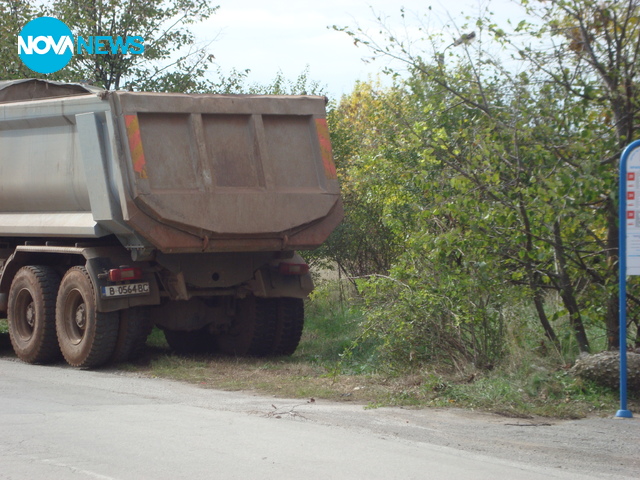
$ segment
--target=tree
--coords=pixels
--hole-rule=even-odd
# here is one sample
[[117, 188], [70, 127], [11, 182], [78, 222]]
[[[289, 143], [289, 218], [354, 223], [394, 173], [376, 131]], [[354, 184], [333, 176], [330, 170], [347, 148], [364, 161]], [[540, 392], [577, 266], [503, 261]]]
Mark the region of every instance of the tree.
[[37, 15], [38, 10], [29, 1], [23, 0], [7, 0], [0, 3], [0, 59], [0, 79], [7, 80], [33, 77], [34, 73], [23, 64], [18, 55], [17, 42], [18, 35], [25, 24]]
[[68, 80], [87, 79], [106, 89], [121, 89], [156, 91], [198, 91], [207, 87], [202, 77], [213, 60], [206, 47], [197, 46], [195, 37], [187, 26], [208, 19], [219, 7], [212, 7], [208, 0], [133, 0], [125, 2], [114, 0], [54, 0], [50, 6], [49, 12], [67, 24], [74, 34], [86, 38], [92, 36], [141, 36], [144, 40], [145, 49], [143, 55], [128, 55], [119, 51], [115, 53], [74, 55], [71, 62], [64, 70]]
[[609, 182], [605, 189], [600, 209], [601, 214], [605, 216], [607, 225], [606, 248], [607, 263], [610, 267], [606, 280], [610, 291], [605, 319], [609, 348], [618, 348], [618, 297], [614, 287], [617, 283], [618, 235], [615, 181], [619, 156], [627, 144], [637, 136], [640, 111], [640, 90], [638, 86], [640, 51], [640, 4], [637, 0], [615, 1], [554, 0], [546, 3], [535, 4], [526, 2], [528, 13], [544, 21], [542, 27], [523, 22], [517, 30], [526, 31], [538, 38], [552, 38], [553, 49], [537, 50], [520, 47], [519, 52], [541, 71], [546, 73], [556, 84], [562, 86], [568, 94], [604, 108], [614, 134], [604, 138], [599, 162], [608, 167], [605, 173]]
[[[452, 326], [474, 325], [474, 316], [487, 318], [485, 313], [498, 310], [509, 286], [526, 286], [548, 339], [559, 342], [551, 320], [566, 313], [580, 351], [591, 349], [584, 322], [595, 325], [600, 321], [611, 331], [612, 305], [615, 301], [615, 220], [612, 214], [616, 178], [615, 159], [621, 145], [617, 138], [628, 139], [629, 122], [621, 137], [620, 120], [634, 117], [634, 99], [624, 102], [611, 90], [607, 100], [600, 94], [602, 75], [593, 70], [596, 64], [577, 59], [574, 70], [569, 70], [567, 56], [577, 53], [571, 41], [557, 45], [548, 59], [546, 50], [520, 46], [516, 51], [521, 62], [527, 63], [518, 75], [487, 53], [488, 34], [505, 46], [513, 44], [509, 36], [487, 17], [475, 22], [476, 33], [457, 34], [453, 43], [433, 34], [426, 37], [432, 52], [417, 50], [411, 42], [382, 27], [387, 40], [377, 41], [363, 31], [343, 29], [378, 55], [391, 56], [407, 65], [409, 73], [404, 89], [410, 99], [394, 110], [395, 119], [403, 126], [404, 144], [413, 144], [421, 165], [401, 164], [405, 179], [392, 175], [386, 180], [407, 186], [405, 192], [419, 192], [399, 202], [412, 211], [417, 223], [401, 223], [406, 230], [405, 252], [391, 271], [395, 285], [391, 290], [411, 308], [404, 308], [403, 336], [409, 327], [433, 324], [417, 305], [433, 309]], [[628, 33], [636, 17], [635, 1], [606, 14], [626, 28], [625, 35], [608, 20], [582, 30], [611, 28], [608, 34], [621, 53], [613, 67], [622, 68], [632, 77], [636, 74], [629, 61], [638, 50]], [[546, 15], [542, 28], [520, 21], [515, 32], [530, 34], [527, 38], [540, 38], [566, 18], [569, 4], [576, 8], [586, 2], [554, 2], [553, 7], [564, 14]], [[490, 300], [484, 306], [454, 311], [454, 301], [470, 304], [471, 293]], [[545, 292], [556, 291], [564, 307], [549, 317]], [[372, 286], [373, 298], [389, 298], [389, 287], [381, 297], [379, 282]], [[459, 334], [456, 340], [462, 351], [473, 336]], [[477, 269], [491, 263], [491, 276]], [[618, 82], [620, 76], [609, 68], [609, 76]], [[389, 313], [393, 305], [387, 302], [381, 312]], [[618, 89], [633, 82], [612, 83]], [[621, 104], [632, 108], [621, 115]], [[606, 72], [607, 65], [596, 67]]]
[[346, 219], [314, 256], [331, 259], [348, 278], [355, 279], [373, 274], [387, 274], [398, 255], [400, 243], [399, 234], [386, 220], [392, 220], [397, 216], [388, 209], [395, 204], [390, 200], [400, 191], [388, 178], [389, 170], [397, 163], [392, 160], [408, 153], [395, 140], [399, 138], [393, 110], [387, 107], [401, 97], [401, 91], [385, 90], [368, 83], [358, 83], [351, 94], [343, 97], [338, 105], [330, 109], [328, 116], [336, 165], [342, 180], [342, 195], [345, 206]]

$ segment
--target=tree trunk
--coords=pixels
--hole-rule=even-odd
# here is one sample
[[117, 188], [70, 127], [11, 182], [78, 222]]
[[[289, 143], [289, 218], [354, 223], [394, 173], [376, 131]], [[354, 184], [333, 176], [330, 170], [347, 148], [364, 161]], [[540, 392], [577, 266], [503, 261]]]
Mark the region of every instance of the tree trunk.
[[533, 298], [535, 307], [538, 314], [539, 319], [544, 330], [546, 337], [556, 345], [559, 345], [559, 342], [554, 330], [548, 319], [548, 318], [544, 309], [544, 298], [540, 288], [532, 287], [534, 289], [533, 294]]
[[560, 224], [557, 219], [553, 224], [554, 236], [554, 247], [558, 278], [558, 285], [563, 303], [569, 314], [570, 324], [573, 329], [578, 346], [581, 352], [589, 352], [590, 348], [588, 340], [581, 317], [580, 310], [575, 297], [575, 293], [569, 276], [567, 270], [566, 258], [565, 251], [561, 235]]
[[[540, 274], [536, 272], [530, 260], [527, 260], [525, 267], [527, 274], [529, 286], [532, 292], [533, 300], [538, 316], [547, 338], [557, 345], [559, 345], [558, 339], [549, 321], [544, 308], [544, 296], [542, 290], [539, 286], [541, 282]], [[533, 238], [531, 231], [531, 227], [528, 212], [523, 201], [520, 197], [519, 209], [525, 229], [527, 237], [526, 248], [529, 253], [534, 252]]]

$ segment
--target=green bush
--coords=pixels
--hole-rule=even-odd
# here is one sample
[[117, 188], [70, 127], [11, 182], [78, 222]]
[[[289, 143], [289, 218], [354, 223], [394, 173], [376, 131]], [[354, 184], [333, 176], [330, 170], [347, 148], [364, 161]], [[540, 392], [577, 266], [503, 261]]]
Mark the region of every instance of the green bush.
[[433, 270], [427, 274], [427, 269], [410, 269], [404, 264], [393, 270], [389, 276], [374, 276], [359, 284], [366, 303], [366, 318], [363, 325], [364, 338], [373, 339], [386, 370], [399, 372], [427, 364], [437, 364], [462, 369], [469, 363], [480, 369], [491, 368], [502, 359], [505, 352], [504, 341], [505, 328], [502, 297], [493, 286], [493, 281], [485, 264], [464, 265], [466, 271], [462, 274], [453, 267], [447, 272]]

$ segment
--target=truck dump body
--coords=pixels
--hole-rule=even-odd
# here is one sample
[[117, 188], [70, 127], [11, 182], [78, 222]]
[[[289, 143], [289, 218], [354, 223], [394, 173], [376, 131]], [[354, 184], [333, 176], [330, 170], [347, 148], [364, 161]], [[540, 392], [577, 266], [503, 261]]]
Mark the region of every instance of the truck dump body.
[[33, 80], [7, 83], [1, 90], [0, 149], [4, 154], [0, 169], [0, 235], [85, 237], [115, 234], [130, 248], [154, 248], [166, 253], [211, 251], [262, 251], [304, 249], [318, 247], [343, 217], [325, 117], [325, 98], [308, 96], [236, 96], [109, 92]]
[[170, 348], [179, 351], [215, 351], [237, 355], [292, 355], [300, 341], [304, 320], [304, 298], [314, 289], [308, 266], [295, 250], [316, 248], [341, 221], [343, 214], [325, 115], [325, 98], [312, 96], [236, 96], [109, 92], [91, 87], [30, 79], [0, 82], [0, 314], [7, 313], [11, 342], [18, 358], [30, 363], [54, 362], [60, 353], [70, 365], [85, 368], [133, 358], [142, 347], [153, 324], [163, 329]]

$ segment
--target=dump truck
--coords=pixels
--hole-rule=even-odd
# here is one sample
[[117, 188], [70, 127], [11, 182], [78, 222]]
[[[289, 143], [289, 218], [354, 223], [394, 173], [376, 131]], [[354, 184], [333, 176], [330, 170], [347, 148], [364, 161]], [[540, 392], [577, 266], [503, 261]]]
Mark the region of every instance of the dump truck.
[[304, 322], [304, 298], [314, 289], [308, 266], [297, 252], [317, 248], [342, 220], [343, 212], [326, 119], [325, 96], [259, 96], [106, 91], [92, 86], [28, 79], [0, 82], [0, 315], [6, 314], [11, 342], [17, 356], [28, 363], [47, 363], [63, 357], [73, 367], [88, 368], [129, 359], [139, 352], [154, 325], [162, 329], [171, 348], [183, 351], [215, 351], [242, 356], [291, 355], [298, 346]]

